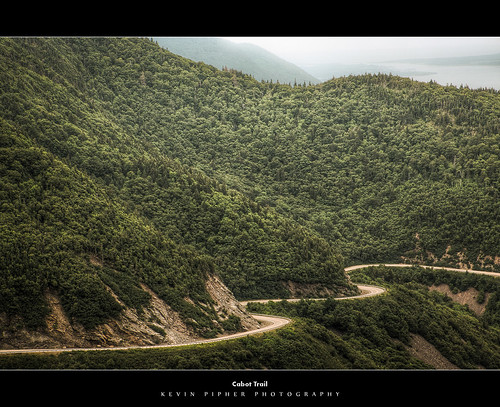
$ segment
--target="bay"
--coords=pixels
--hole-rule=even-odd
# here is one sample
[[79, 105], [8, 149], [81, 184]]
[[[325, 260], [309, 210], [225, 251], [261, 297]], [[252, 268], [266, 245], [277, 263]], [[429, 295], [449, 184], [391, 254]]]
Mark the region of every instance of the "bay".
[[443, 85], [452, 85], [458, 87], [463, 86], [467, 86], [472, 89], [483, 88], [492, 88], [496, 90], [500, 90], [500, 66], [478, 65], [431, 65], [404, 63], [399, 63], [386, 66], [389, 71], [398, 72], [398, 75], [411, 78], [418, 81], [427, 82], [431, 80]]
[[473, 89], [482, 88], [492, 88], [496, 90], [500, 90], [500, 65], [464, 65], [426, 64], [414, 62], [376, 62], [374, 63], [361, 63], [349, 64], [333, 63], [306, 65], [300, 66], [305, 70], [323, 82], [333, 78], [352, 75], [375, 74], [382, 73], [411, 78], [417, 81], [425, 82], [434, 81], [444, 86], [449, 85], [458, 87], [463, 86]]

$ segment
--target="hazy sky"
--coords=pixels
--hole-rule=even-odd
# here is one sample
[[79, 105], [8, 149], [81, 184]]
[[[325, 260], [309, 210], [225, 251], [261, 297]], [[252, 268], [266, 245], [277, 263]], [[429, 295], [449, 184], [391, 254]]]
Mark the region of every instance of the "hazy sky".
[[327, 62], [348, 63], [370, 63], [393, 59], [432, 57], [464, 56], [500, 53], [500, 37], [220, 37], [239, 43], [243, 42], [252, 43], [265, 49], [286, 60], [299, 65], [309, 63]]

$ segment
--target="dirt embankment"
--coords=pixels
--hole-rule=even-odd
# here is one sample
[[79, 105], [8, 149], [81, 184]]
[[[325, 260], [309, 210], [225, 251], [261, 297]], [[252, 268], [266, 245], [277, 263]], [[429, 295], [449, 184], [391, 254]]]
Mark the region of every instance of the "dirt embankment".
[[432, 291], [437, 291], [442, 293], [448, 296], [454, 301], [463, 305], [467, 305], [469, 309], [479, 316], [483, 314], [486, 309], [487, 304], [489, 299], [491, 295], [490, 293], [486, 293], [483, 300], [479, 301], [480, 297], [480, 292], [476, 289], [472, 287], [465, 291], [454, 293], [447, 284], [442, 284], [438, 285], [434, 285], [428, 288]]
[[420, 360], [432, 366], [436, 369], [443, 369], [450, 370], [459, 369], [458, 367], [449, 361], [430, 343], [421, 336], [415, 334], [411, 334], [410, 342], [410, 346], [405, 346], [411, 355]]
[[[123, 306], [123, 310], [118, 317], [87, 331], [82, 325], [70, 320], [65, 313], [60, 300], [55, 292], [48, 289], [45, 295], [50, 311], [46, 318], [46, 327], [35, 330], [30, 330], [16, 327], [21, 325], [21, 321], [11, 321], [4, 315], [0, 314], [0, 350], [34, 348], [44, 349], [57, 348], [111, 348], [133, 346], [148, 346], [162, 344], [180, 344], [189, 343], [202, 339], [183, 320], [180, 315], [147, 286], [141, 283], [141, 288], [150, 294], [151, 298], [149, 305], [139, 314], [137, 310], [128, 307], [108, 288], [118, 303]], [[213, 305], [221, 321], [233, 315], [240, 318], [242, 328], [246, 331], [257, 329], [261, 324], [249, 314], [217, 276], [210, 275], [207, 279], [206, 286], [207, 291], [214, 301]]]
[[[448, 360], [431, 344], [419, 335], [412, 334], [409, 347], [407, 348], [411, 355], [427, 363], [437, 369], [443, 369], [450, 370], [459, 368]], [[436, 291], [446, 295], [456, 302], [462, 305], [467, 305], [470, 310], [479, 316], [485, 312], [488, 301], [491, 295], [490, 293], [486, 293], [483, 299], [480, 300], [481, 296], [479, 291], [473, 287], [461, 292], [453, 292], [447, 284], [441, 284], [428, 287], [432, 291]]]

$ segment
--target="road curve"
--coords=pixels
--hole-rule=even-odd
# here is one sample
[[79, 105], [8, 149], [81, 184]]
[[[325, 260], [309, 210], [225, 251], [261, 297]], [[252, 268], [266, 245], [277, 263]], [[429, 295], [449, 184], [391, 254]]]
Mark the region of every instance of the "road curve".
[[[178, 344], [168, 344], [120, 347], [78, 348], [35, 349], [18, 349], [0, 350], [0, 354], [35, 353], [56, 353], [74, 351], [91, 351], [144, 349], [167, 348], [209, 343], [239, 338], [264, 332], [278, 329], [292, 322], [289, 318], [268, 315], [254, 314], [250, 314], [261, 323], [261, 327], [253, 330], [232, 334], [210, 339], [204, 339]], [[364, 298], [381, 294], [386, 291], [384, 288], [371, 285], [357, 285], [362, 294], [355, 296], [334, 298], [337, 300], [350, 300]], [[473, 273], [487, 275], [495, 277], [500, 277], [500, 273], [491, 272], [468, 269], [463, 269], [417, 265], [420, 267], [434, 269], [440, 269], [452, 271]], [[346, 267], [345, 270], [347, 272], [358, 269], [377, 266], [398, 267], [411, 267], [414, 265], [408, 264], [368, 264], [366, 265], [358, 265]], [[261, 300], [242, 301], [241, 304], [245, 305], [251, 302], [265, 303], [271, 301], [280, 301], [283, 299], [265, 299]], [[286, 301], [300, 301], [301, 299], [286, 299]], [[325, 298], [316, 298], [310, 300], [325, 300]]]
[[[370, 285], [358, 285], [359, 290], [360, 289], [361, 293], [360, 295], [345, 297], [336, 297], [335, 300], [359, 299], [362, 298], [369, 297], [381, 294], [386, 290], [382, 287]], [[327, 298], [301, 298], [281, 299], [263, 299], [243, 301], [239, 302], [245, 306], [249, 303], [257, 303], [278, 302], [284, 300], [290, 302], [298, 302], [304, 299], [307, 300], [324, 300]]]
[[487, 275], [495, 277], [500, 277], [500, 273], [494, 272], [483, 271], [470, 269], [457, 268], [445, 267], [426, 265], [421, 265], [401, 263], [395, 264], [384, 264], [379, 264], [357, 265], [346, 267], [345, 270], [347, 272], [357, 269], [372, 267], [382, 266], [391, 267], [413, 267], [415, 266], [429, 269], [453, 271], [466, 273], [467, 272], [471, 273]]
[[215, 338], [195, 340], [189, 342], [177, 344], [167, 344], [134, 346], [118, 347], [81, 348], [65, 348], [43, 349], [24, 349], [0, 350], [0, 354], [29, 353], [57, 353], [73, 351], [100, 351], [121, 350], [144, 349], [167, 348], [209, 343], [233, 339], [256, 334], [280, 328], [291, 322], [289, 318], [257, 314], [250, 314], [263, 325], [261, 327], [254, 330], [236, 333]]

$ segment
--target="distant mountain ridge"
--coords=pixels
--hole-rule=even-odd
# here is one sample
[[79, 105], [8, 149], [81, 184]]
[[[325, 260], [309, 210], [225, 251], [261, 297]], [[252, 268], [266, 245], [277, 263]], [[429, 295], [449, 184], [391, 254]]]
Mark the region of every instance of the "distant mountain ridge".
[[195, 61], [209, 64], [219, 69], [226, 67], [251, 75], [257, 80], [272, 81], [283, 83], [298, 84], [316, 84], [321, 81], [297, 66], [280, 58], [258, 46], [246, 43], [236, 44], [230, 41], [218, 38], [186, 38], [154, 37], [153, 39], [162, 47], [176, 54]]

